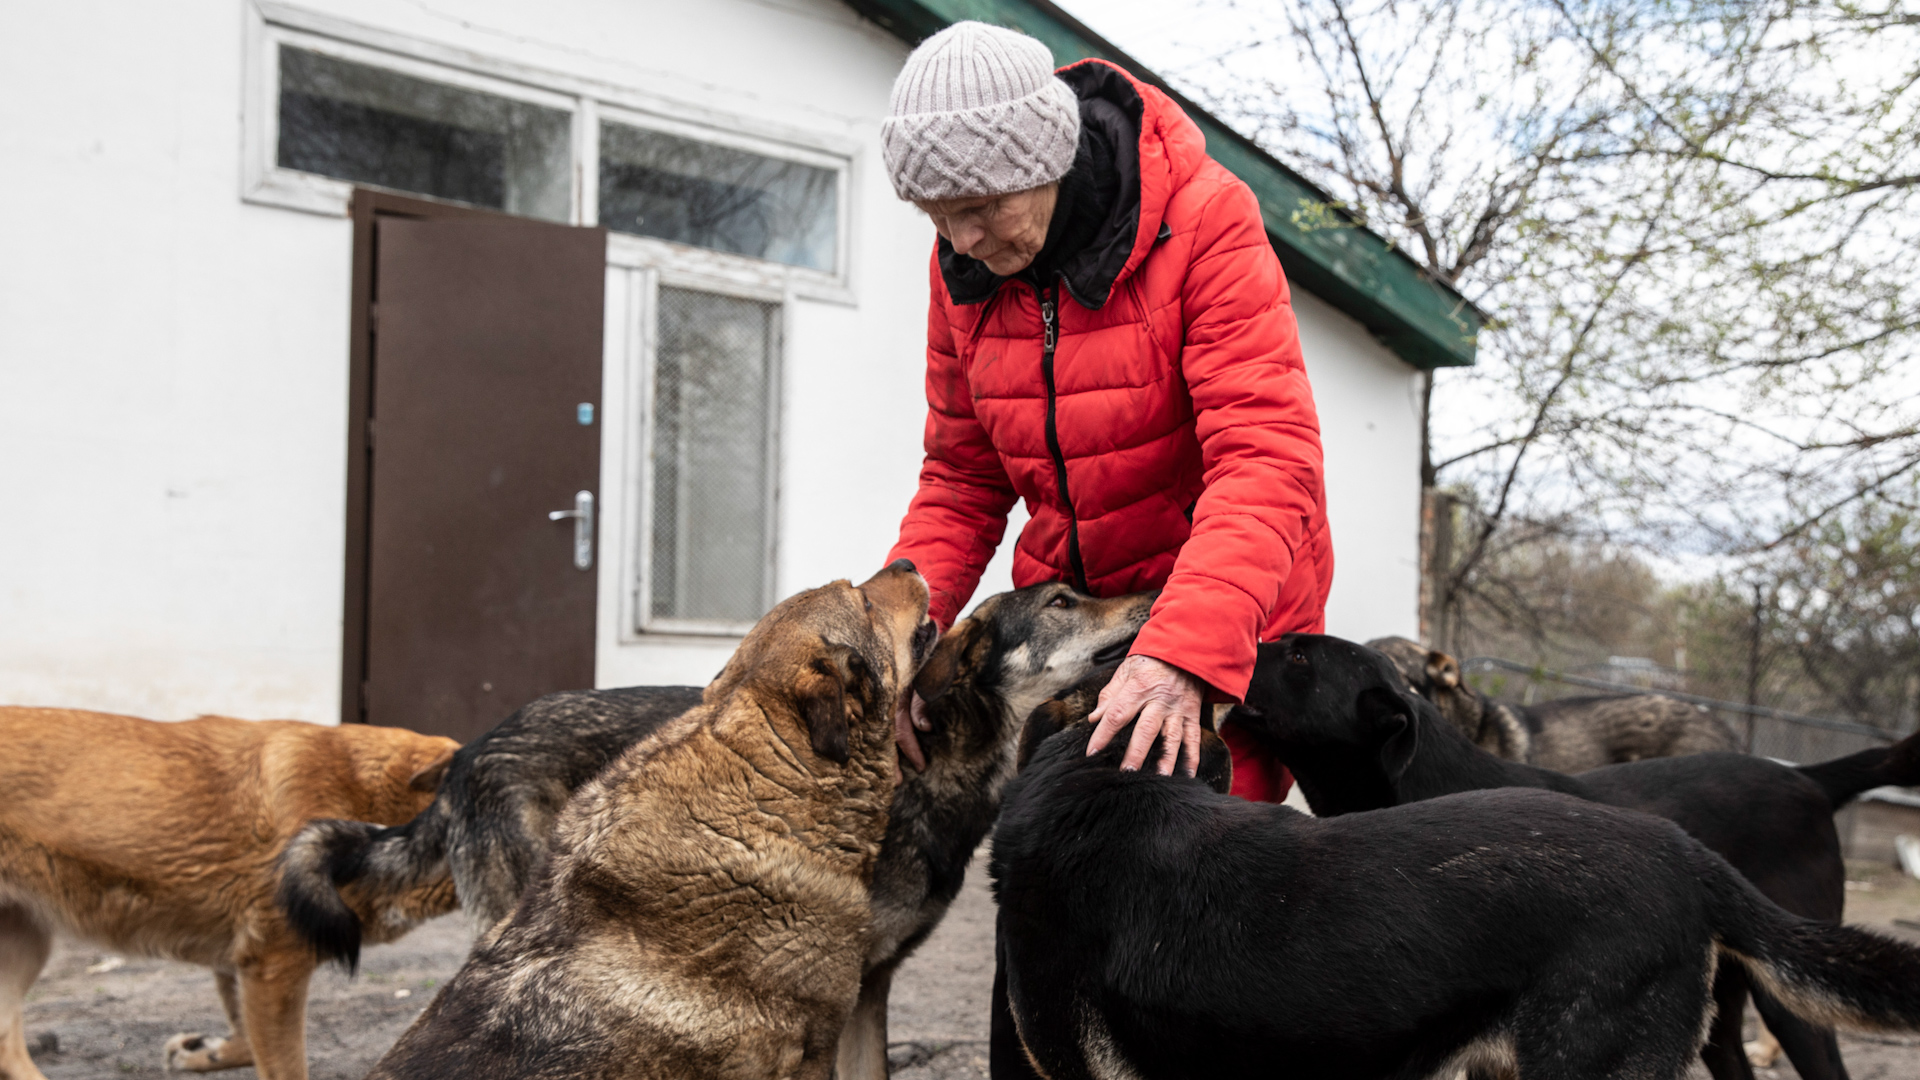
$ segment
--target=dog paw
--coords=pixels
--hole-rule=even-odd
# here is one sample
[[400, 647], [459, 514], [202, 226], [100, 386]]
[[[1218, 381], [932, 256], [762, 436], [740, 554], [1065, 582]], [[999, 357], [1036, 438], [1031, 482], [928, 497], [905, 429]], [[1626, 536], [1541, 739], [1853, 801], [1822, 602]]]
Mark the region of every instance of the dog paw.
[[1750, 1065], [1757, 1068], [1771, 1068], [1782, 1054], [1782, 1048], [1778, 1042], [1770, 1038], [1745, 1042], [1743, 1048]]
[[213, 1071], [251, 1064], [251, 1056], [228, 1052], [229, 1040], [197, 1033], [184, 1033], [173, 1036], [165, 1045], [165, 1067], [167, 1071]]

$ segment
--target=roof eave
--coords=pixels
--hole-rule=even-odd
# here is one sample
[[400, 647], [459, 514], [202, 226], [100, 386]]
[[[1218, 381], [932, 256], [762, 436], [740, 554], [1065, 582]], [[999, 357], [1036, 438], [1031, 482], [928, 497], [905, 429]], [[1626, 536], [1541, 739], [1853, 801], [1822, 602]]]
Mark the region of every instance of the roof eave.
[[1406, 362], [1420, 369], [1472, 365], [1484, 316], [1458, 292], [1434, 278], [1401, 251], [1342, 212], [1322, 190], [1167, 85], [1164, 80], [1048, 0], [846, 0], [852, 8], [911, 45], [955, 22], [971, 19], [1012, 27], [1043, 41], [1062, 64], [1090, 57], [1108, 60], [1170, 95], [1202, 129], [1211, 156], [1246, 182], [1260, 200], [1268, 235], [1290, 280], [1357, 320]]

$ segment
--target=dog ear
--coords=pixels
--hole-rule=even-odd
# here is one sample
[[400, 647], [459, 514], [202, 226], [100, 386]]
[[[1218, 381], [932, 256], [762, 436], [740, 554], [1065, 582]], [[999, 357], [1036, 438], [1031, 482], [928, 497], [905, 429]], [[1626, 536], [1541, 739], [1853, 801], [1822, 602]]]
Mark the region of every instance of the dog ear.
[[914, 692], [925, 702], [935, 701], [947, 692], [978, 643], [984, 636], [980, 624], [971, 617], [960, 621], [938, 642], [932, 654], [917, 673], [913, 683]]
[[797, 705], [808, 726], [811, 745], [816, 754], [843, 765], [848, 763], [850, 756], [849, 742], [852, 713], [858, 702], [856, 682], [861, 679], [865, 661], [853, 648], [844, 645], [827, 643], [823, 652], [809, 666], [807, 680], [798, 696]]
[[1417, 750], [1418, 734], [1414, 706], [1399, 694], [1385, 688], [1371, 687], [1361, 692], [1356, 707], [1358, 714], [1377, 739], [1382, 769], [1389, 780], [1398, 780], [1408, 768]]
[[1055, 698], [1041, 703], [1028, 716], [1022, 728], [1016, 752], [1015, 765], [1016, 772], [1023, 770], [1033, 754], [1046, 739], [1085, 717], [1085, 712], [1076, 714], [1073, 703], [1062, 698]]
[[450, 747], [445, 749], [433, 759], [413, 773], [409, 781], [409, 788], [416, 792], [429, 793], [437, 791], [451, 765], [456, 749]]
[[1437, 650], [1431, 650], [1428, 654], [1425, 669], [1428, 679], [1437, 687], [1447, 690], [1452, 690], [1458, 687], [1461, 681], [1461, 670], [1457, 661], [1447, 653]]
[[1231, 753], [1225, 741], [1211, 728], [1203, 728], [1196, 775], [1216, 792], [1225, 795], [1231, 792], [1233, 771]]

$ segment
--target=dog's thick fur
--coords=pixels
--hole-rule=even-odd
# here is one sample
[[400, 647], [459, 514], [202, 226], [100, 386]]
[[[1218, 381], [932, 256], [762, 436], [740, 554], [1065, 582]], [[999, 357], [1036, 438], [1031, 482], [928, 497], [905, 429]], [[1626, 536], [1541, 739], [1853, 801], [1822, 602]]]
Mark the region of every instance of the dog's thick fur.
[[1560, 772], [1577, 773], [1607, 765], [1739, 748], [1731, 728], [1704, 708], [1657, 694], [1602, 694], [1561, 698], [1530, 706], [1509, 706], [1480, 696], [1462, 677], [1460, 666], [1451, 655], [1404, 638], [1386, 637], [1366, 643], [1391, 660], [1410, 686], [1481, 748], [1508, 760], [1526, 762]]
[[1086, 756], [1090, 725], [1079, 724], [1046, 740], [1010, 787], [991, 854], [1007, 1003], [1027, 1069], [1052, 1080], [1182, 1077], [1412, 1080], [1468, 1065], [1500, 1068], [1526, 1078], [1676, 1080], [1685, 1075], [1711, 1012], [1715, 967], [1745, 968], [1797, 1012], [1876, 1030], [1920, 1028], [1920, 950], [1858, 930], [1794, 917], [1770, 903], [1722, 860], [1669, 822], [1544, 791], [1504, 790], [1457, 795], [1374, 812], [1321, 819], [1224, 795], [1218, 742], [1203, 748], [1199, 779], [1118, 770], [1126, 732], [1099, 754]]
[[933, 932], [962, 886], [967, 865], [998, 814], [1004, 787], [1016, 771], [1016, 752], [1025, 718], [1041, 702], [1101, 670], [1109, 675], [1151, 613], [1153, 593], [1094, 600], [1061, 583], [1048, 583], [990, 597], [954, 626], [916, 677], [915, 688], [924, 701], [929, 730], [916, 732], [928, 768], [907, 778], [897, 791], [872, 885], [873, 927], [858, 1003], [841, 1040], [835, 1080], [883, 1080], [887, 1075], [887, 1007], [892, 976], [902, 962]]
[[749, 633], [697, 706], [629, 750], [574, 796], [556, 823], [548, 854], [513, 914], [484, 935], [463, 967], [369, 1075], [376, 1078], [639, 1077], [825, 1077], [832, 1072], [839, 1035], [858, 994], [865, 942], [871, 929], [869, 890], [895, 784], [893, 712], [935, 639], [925, 582], [903, 560], [859, 586], [840, 581], [784, 600]]
[[[1261, 647], [1245, 707], [1232, 714], [1237, 722], [1289, 766], [1315, 814], [1326, 817], [1405, 804], [1459, 792], [1510, 787], [1540, 788], [1667, 817], [1725, 859], [1771, 901], [1799, 917], [1838, 924], [1844, 903], [1844, 867], [1832, 812], [1871, 786], [1920, 782], [1920, 738], [1798, 769], [1740, 754], [1710, 753], [1602, 767], [1574, 777], [1497, 758], [1474, 745], [1428, 701], [1408, 691], [1389, 656], [1341, 639], [1314, 635], [1291, 635]], [[1806, 1080], [1844, 1078], [1834, 1035], [1769, 995], [1764, 979], [1754, 992], [1755, 1004]], [[1751, 1076], [1741, 1045], [1740, 1024], [1748, 985], [1746, 965], [1726, 965], [1714, 990], [1721, 1011], [1702, 1054], [1711, 1072], [1721, 1079]]]
[[[457, 743], [398, 729], [204, 717], [175, 724], [77, 710], [0, 707], [0, 1074], [0, 1079], [42, 1080], [24, 1045], [21, 1004], [47, 957], [53, 932], [64, 932], [122, 951], [210, 966], [232, 1030], [228, 1038], [178, 1035], [166, 1047], [168, 1067], [200, 1071], [253, 1064], [263, 1080], [299, 1080], [307, 1075], [304, 1041], [306, 989], [316, 959], [275, 903], [279, 848], [304, 821], [317, 816], [345, 816], [390, 823], [407, 820], [428, 803]], [[451, 888], [425, 888], [375, 896], [348, 889], [342, 900], [370, 929], [371, 940], [386, 940], [453, 906]]]
[[391, 828], [354, 820], [319, 820], [306, 825], [287, 847], [280, 897], [294, 925], [322, 957], [351, 967], [357, 962], [361, 932], [359, 918], [340, 898], [343, 887], [378, 894], [400, 893], [431, 883], [451, 883], [460, 906], [483, 930], [509, 915], [545, 853], [553, 824], [574, 792], [640, 739], [702, 702], [699, 687], [660, 686], [558, 692], [531, 702], [455, 754], [435, 801], [411, 821]]
[[[1121, 657], [1151, 608], [1150, 593], [1099, 601], [1052, 582], [990, 597], [943, 637], [915, 680], [930, 728], [916, 732], [928, 767], [908, 773], [896, 789], [872, 884], [873, 930], [857, 1005], [839, 1044], [838, 1080], [864, 1080], [886, 1076], [886, 1008], [893, 971], [934, 930], [961, 886], [968, 862], [996, 816], [1022, 722], [1035, 703]], [[509, 914], [546, 851], [552, 824], [571, 793], [636, 742], [701, 701], [698, 687], [642, 687], [557, 693], [534, 702], [456, 754], [433, 806], [406, 825], [381, 830], [355, 822], [315, 822], [291, 845], [285, 895], [296, 922], [327, 955], [345, 961], [359, 928], [339, 905], [336, 888], [395, 889], [451, 876], [463, 904], [486, 926]]]

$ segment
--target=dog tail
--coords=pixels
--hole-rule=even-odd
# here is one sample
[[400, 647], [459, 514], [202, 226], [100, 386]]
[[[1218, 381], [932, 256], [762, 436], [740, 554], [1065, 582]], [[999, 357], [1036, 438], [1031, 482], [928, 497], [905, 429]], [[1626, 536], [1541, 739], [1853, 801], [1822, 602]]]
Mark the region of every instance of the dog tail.
[[1920, 949], [1856, 927], [1801, 918], [1776, 906], [1720, 857], [1701, 847], [1697, 852], [1697, 874], [1711, 896], [1713, 910], [1710, 917], [1719, 954], [1744, 966], [1756, 983], [1802, 1019], [1828, 1026], [1873, 1031], [1920, 1031]]
[[1891, 746], [1871, 749], [1818, 764], [1798, 767], [1798, 771], [1822, 788], [1834, 810], [1838, 810], [1863, 792], [1883, 785], [1920, 786], [1920, 733], [1916, 733]]
[[443, 799], [436, 799], [426, 810], [404, 825], [389, 827], [358, 821], [331, 819], [310, 821], [291, 839], [281, 857], [281, 882], [277, 900], [297, 933], [324, 961], [335, 962], [354, 972], [362, 943], [362, 920], [340, 891], [349, 885], [381, 907], [399, 895], [449, 877], [446, 855], [449, 816]]

